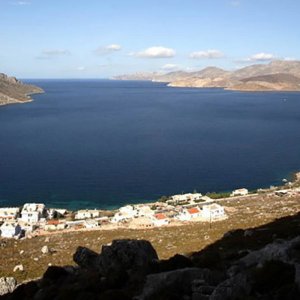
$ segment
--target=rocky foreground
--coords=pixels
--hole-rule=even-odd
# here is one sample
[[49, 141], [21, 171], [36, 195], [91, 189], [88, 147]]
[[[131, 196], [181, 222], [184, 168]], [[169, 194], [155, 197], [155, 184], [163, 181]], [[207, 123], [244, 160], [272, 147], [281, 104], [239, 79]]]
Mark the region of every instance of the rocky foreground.
[[124, 75], [116, 76], [115, 79], [124, 80], [149, 80], [169, 83], [168, 86], [175, 87], [213, 88], [223, 88], [228, 90], [245, 91], [300, 91], [300, 61], [282, 61], [278, 60], [267, 64], [257, 64], [249, 66], [233, 71], [228, 71], [214, 67], [208, 67], [200, 71], [192, 72], [178, 71], [165, 74], [155, 73], [139, 73], [128, 75]]
[[1, 299], [34, 299], [38, 300], [55, 299], [128, 299], [144, 300], [149, 299], [243, 299], [300, 299], [300, 213], [296, 215], [282, 218], [262, 226], [245, 230], [240, 229], [227, 232], [221, 239], [199, 252], [195, 252], [188, 255], [177, 255], [165, 260], [160, 260], [155, 250], [149, 241], [129, 239], [115, 240], [110, 245], [103, 245], [100, 254], [85, 247], [78, 247], [73, 256], [76, 266], [68, 266], [62, 267], [52, 266], [48, 268], [41, 279], [23, 284], [15, 288], [15, 281], [11, 278], [1, 278], [0, 283], [0, 293], [15, 291], [2, 296]]
[[40, 88], [32, 85], [25, 84], [18, 80], [14, 77], [9, 77], [6, 75], [2, 73], [0, 73], [0, 106], [3, 105], [11, 104], [16, 103], [23, 103], [32, 101], [31, 97], [29, 96], [32, 94], [41, 93], [45, 92]]

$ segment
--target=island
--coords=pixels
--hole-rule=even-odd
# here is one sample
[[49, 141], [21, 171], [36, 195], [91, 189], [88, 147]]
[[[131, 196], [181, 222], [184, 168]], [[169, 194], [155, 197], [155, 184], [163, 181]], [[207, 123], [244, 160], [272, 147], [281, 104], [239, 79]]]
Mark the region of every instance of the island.
[[44, 93], [43, 89], [40, 88], [36, 86], [22, 83], [22, 82], [14, 77], [10, 77], [5, 74], [1, 73], [0, 74], [0, 106], [3, 105], [18, 103], [22, 103], [31, 102], [32, 100], [33, 99], [29, 96], [33, 94]]
[[150, 73], [139, 73], [116, 76], [112, 79], [123, 80], [148, 80], [156, 82], [166, 82], [168, 86], [173, 87], [209, 88], [223, 88], [227, 90], [244, 91], [300, 91], [300, 61], [291, 61], [277, 60], [271, 62], [268, 64], [255, 64], [233, 71], [228, 71], [215, 67], [208, 67], [202, 70], [195, 72], [176, 71], [163, 74], [158, 72]]

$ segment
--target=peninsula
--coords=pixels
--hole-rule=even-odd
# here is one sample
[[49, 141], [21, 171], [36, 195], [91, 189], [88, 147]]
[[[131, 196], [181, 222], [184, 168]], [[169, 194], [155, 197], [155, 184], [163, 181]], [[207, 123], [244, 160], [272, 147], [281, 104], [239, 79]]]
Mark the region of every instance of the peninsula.
[[152, 73], [137, 73], [133, 74], [116, 76], [114, 79], [121, 80], [149, 80], [159, 82], [165, 82], [172, 87], [210, 88], [223, 88], [228, 90], [245, 91], [300, 91], [300, 61], [289, 61], [278, 60], [270, 62], [269, 64], [255, 64], [233, 71], [228, 71], [215, 67], [208, 67], [196, 72], [191, 72], [179, 71], [167, 73], [160, 73], [156, 72]]
[[31, 102], [32, 100], [30, 96], [31, 94], [44, 93], [43, 89], [40, 88], [36, 86], [32, 85], [25, 84], [20, 81], [14, 77], [10, 77], [5, 74], [1, 73], [0, 74], [0, 106], [9, 104]]

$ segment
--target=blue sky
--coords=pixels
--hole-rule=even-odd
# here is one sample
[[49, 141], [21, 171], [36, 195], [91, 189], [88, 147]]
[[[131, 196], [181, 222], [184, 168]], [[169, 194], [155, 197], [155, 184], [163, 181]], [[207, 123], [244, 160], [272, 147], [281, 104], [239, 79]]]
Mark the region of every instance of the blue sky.
[[21, 78], [106, 78], [118, 74], [148, 71], [196, 70], [212, 65], [228, 69], [233, 69], [255, 63], [266, 63], [276, 59], [300, 59], [300, 0], [294, 0], [153, 0], [149, 1], [141, 0], [27, 0], [20, 1], [8, 0], [0, 0], [0, 71]]

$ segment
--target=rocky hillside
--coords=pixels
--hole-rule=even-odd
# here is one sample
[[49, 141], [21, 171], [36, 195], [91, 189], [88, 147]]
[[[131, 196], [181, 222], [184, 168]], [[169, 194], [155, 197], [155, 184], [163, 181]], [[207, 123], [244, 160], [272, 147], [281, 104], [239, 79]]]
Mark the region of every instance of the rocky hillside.
[[32, 94], [41, 93], [45, 92], [40, 88], [32, 85], [24, 84], [20, 81], [18, 80], [14, 77], [9, 77], [6, 75], [2, 73], [0, 73], [0, 105], [3, 105], [15, 103], [21, 103], [28, 102], [32, 100], [30, 96]]
[[[253, 299], [300, 299], [300, 237], [299, 233], [300, 219], [300, 214], [283, 218], [262, 226], [245, 230], [241, 229], [227, 232], [221, 239], [203, 250], [183, 256], [178, 254], [166, 260], [159, 260], [156, 251], [147, 240], [115, 240], [110, 244], [102, 247], [101, 253], [97, 253], [84, 247], [79, 247], [73, 257], [77, 266], [56, 267], [51, 265], [41, 279], [23, 284], [15, 288], [15, 281], [11, 278], [1, 278], [0, 283], [0, 293], [4, 294], [0, 299], [33, 299], [37, 300], [56, 299], [85, 299], [134, 299], [138, 300], [181, 299], [201, 300], [210, 299], [216, 300]], [[13, 293], [4, 293], [14, 289]]]
[[123, 75], [115, 78], [118, 79], [123, 79], [150, 80], [163, 82], [167, 82], [169, 86], [176, 87], [216, 88], [224, 88], [229, 90], [252, 91], [300, 91], [300, 61], [274, 61], [268, 64], [258, 64], [245, 67], [235, 71], [227, 71], [214, 67], [209, 67], [197, 72], [188, 72], [178, 71], [165, 74], [153, 73], [144, 74], [144, 77], [132, 75]]

